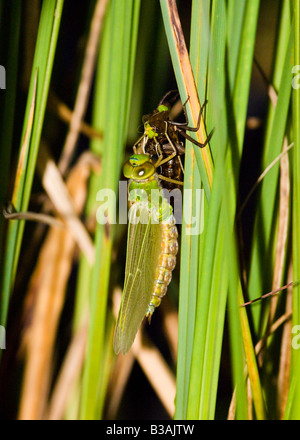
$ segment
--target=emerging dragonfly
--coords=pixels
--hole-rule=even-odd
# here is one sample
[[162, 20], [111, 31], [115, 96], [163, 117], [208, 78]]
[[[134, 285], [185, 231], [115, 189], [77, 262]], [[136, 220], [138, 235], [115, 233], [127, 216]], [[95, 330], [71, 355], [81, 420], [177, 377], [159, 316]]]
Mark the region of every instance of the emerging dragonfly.
[[175, 267], [178, 248], [177, 238], [178, 234], [172, 208], [162, 193], [159, 178], [156, 172], [156, 167], [148, 156], [144, 154], [133, 154], [125, 164], [123, 169], [125, 177], [131, 179], [129, 185], [129, 224], [127, 248], [127, 254], [124, 289], [115, 331], [113, 344], [116, 355], [122, 350], [125, 355], [131, 346], [144, 316], [150, 320], [155, 308], [159, 306], [172, 277], [172, 271]]
[[200, 144], [187, 135], [186, 131], [197, 131], [200, 127], [192, 128], [188, 127], [187, 123], [176, 123], [170, 120], [170, 106], [166, 105], [166, 98], [174, 92], [170, 92], [163, 97], [158, 106], [151, 114], [143, 117], [144, 133], [133, 147], [134, 153], [123, 167], [124, 176], [130, 179], [129, 184], [129, 224], [127, 244], [127, 253], [124, 288], [114, 336], [113, 347], [117, 355], [121, 350], [125, 354], [129, 351], [144, 317], [148, 317], [149, 322], [154, 311], [160, 304], [172, 277], [172, 272], [176, 263], [176, 256], [178, 249], [178, 233], [172, 207], [163, 194], [162, 186], [170, 190], [175, 186], [182, 185], [183, 166], [180, 158], [185, 152], [180, 135], [189, 139], [198, 146], [203, 147], [209, 142], [212, 132], [204, 144]]

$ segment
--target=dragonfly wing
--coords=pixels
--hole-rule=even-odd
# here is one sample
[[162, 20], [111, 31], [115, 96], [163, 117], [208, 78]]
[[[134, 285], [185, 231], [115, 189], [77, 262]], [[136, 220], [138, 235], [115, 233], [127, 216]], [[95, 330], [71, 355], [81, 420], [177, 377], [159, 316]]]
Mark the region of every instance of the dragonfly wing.
[[[114, 350], [117, 355], [122, 350], [125, 355], [128, 352], [145, 315], [152, 296], [155, 276], [161, 248], [162, 231], [161, 224], [152, 224], [150, 212], [147, 207], [139, 206], [139, 203], [135, 203], [131, 208], [128, 233], [127, 246], [127, 255], [124, 288], [114, 336]], [[144, 221], [136, 223], [135, 218], [139, 215]]]

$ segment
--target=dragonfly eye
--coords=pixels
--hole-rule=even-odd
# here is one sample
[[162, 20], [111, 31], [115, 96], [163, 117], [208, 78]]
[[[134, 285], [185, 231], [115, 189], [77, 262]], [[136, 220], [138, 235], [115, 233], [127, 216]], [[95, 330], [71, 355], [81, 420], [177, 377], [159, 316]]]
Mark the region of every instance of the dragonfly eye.
[[133, 179], [142, 180], [146, 179], [150, 177], [154, 174], [155, 170], [155, 168], [153, 164], [149, 161], [138, 167], [135, 167], [132, 171], [132, 177]]
[[124, 165], [123, 170], [124, 176], [131, 179], [138, 180], [143, 180], [148, 178], [152, 176], [155, 172], [155, 168], [153, 164], [147, 155], [133, 155]]

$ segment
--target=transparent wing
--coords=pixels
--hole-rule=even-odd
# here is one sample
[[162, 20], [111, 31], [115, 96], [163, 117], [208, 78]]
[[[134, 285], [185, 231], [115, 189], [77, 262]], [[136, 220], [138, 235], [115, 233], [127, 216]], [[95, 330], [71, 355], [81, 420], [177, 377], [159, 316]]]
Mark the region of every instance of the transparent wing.
[[[134, 340], [139, 327], [146, 313], [152, 294], [153, 285], [161, 247], [162, 229], [160, 224], [151, 224], [151, 217], [147, 208], [139, 206], [139, 203], [135, 203], [131, 209], [127, 243], [127, 253], [124, 288], [118, 317], [115, 331], [113, 344], [116, 355], [122, 350], [125, 355], [130, 348]], [[137, 214], [143, 219], [143, 223], [133, 224]]]

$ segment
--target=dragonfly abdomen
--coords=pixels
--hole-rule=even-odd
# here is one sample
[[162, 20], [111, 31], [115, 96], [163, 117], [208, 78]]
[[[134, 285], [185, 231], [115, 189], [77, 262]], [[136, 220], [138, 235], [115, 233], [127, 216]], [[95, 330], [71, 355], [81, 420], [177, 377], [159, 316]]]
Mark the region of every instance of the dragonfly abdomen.
[[177, 228], [175, 224], [175, 219], [172, 214], [167, 221], [161, 223], [162, 231], [161, 251], [157, 268], [156, 273], [151, 300], [147, 310], [146, 316], [150, 319], [155, 310], [161, 303], [162, 298], [166, 295], [167, 289], [172, 277], [172, 272], [176, 264], [176, 255], [178, 251], [178, 243], [177, 239], [178, 235]]

